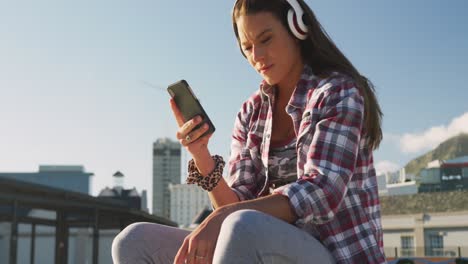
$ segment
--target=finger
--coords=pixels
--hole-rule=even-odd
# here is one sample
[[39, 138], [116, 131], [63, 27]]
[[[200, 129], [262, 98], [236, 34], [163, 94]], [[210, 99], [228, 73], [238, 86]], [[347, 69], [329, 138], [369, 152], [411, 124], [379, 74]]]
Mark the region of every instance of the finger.
[[201, 137], [207, 132], [209, 127], [206, 123], [199, 128], [187, 134], [189, 137], [188, 139], [187, 136], [184, 138], [185, 144], [189, 144], [195, 142], [200, 139], [204, 137]]
[[177, 132], [176, 137], [179, 139], [183, 139], [192, 132], [193, 129], [202, 122], [202, 118], [200, 116], [196, 116], [182, 125]]
[[174, 264], [184, 264], [187, 255], [188, 243], [188, 239], [186, 238], [183, 243], [181, 247], [179, 249], [174, 260]]
[[192, 236], [189, 242], [188, 253], [187, 259], [188, 263], [197, 263], [195, 262], [196, 260], [195, 255], [197, 248], [197, 243], [196, 241]]
[[193, 130], [202, 122], [202, 118], [199, 116], [195, 116], [195, 117], [191, 119], [185, 123], [183, 125], [180, 129], [179, 131], [183, 132], [181, 133], [187, 134]]
[[196, 264], [206, 264], [207, 262], [206, 263], [207, 258], [206, 253], [206, 248], [205, 243], [198, 243], [197, 248], [195, 252]]
[[190, 133], [184, 138], [179, 140], [180, 144], [184, 146], [187, 146], [195, 142], [202, 142], [199, 140], [203, 140], [206, 139], [207, 143], [211, 135], [200, 136], [202, 135], [209, 129], [207, 128], [200, 128], [200, 130], [198, 129], [197, 128], [197, 132]]
[[209, 248], [211, 249], [207, 250], [206, 261], [207, 264], [211, 264], [213, 262], [214, 250], [216, 249], [212, 248]]
[[185, 121], [182, 115], [175, 102], [173, 98], [171, 98], [170, 101], [170, 105], [175, 117], [179, 127], [181, 127], [185, 122]]
[[[210, 138], [212, 137], [213, 133], [209, 133], [209, 134], [203, 136], [197, 139], [196, 141], [203, 142], [201, 141], [206, 141], [205, 145], [207, 146]], [[194, 141], [191, 137], [190, 139], [192, 140], [188, 140], [185, 138], [179, 140], [180, 144], [185, 147], [195, 142]]]
[[207, 145], [209, 141], [213, 134], [214, 133], [209, 133], [203, 136], [198, 139], [200, 141], [206, 141], [206, 143]]
[[209, 127], [210, 126], [206, 123], [204, 123], [200, 128], [192, 132], [191, 135], [192, 141], [194, 141], [202, 137], [208, 131]]

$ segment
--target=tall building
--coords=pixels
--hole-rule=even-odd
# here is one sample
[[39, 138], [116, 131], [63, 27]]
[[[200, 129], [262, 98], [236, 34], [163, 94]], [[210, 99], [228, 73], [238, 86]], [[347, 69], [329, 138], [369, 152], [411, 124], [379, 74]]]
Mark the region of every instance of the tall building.
[[153, 145], [153, 214], [167, 218], [171, 217], [170, 208], [170, 195], [169, 184], [180, 184], [181, 173], [181, 146], [179, 142], [173, 141], [167, 138], [163, 138], [157, 140]]
[[189, 226], [197, 215], [202, 211], [207, 208], [211, 208], [211, 203], [208, 194], [203, 189], [196, 185], [182, 184], [173, 185], [169, 185], [171, 201], [170, 200], [171, 208], [171, 218], [170, 216], [171, 221], [178, 223], [179, 226], [184, 227], [189, 227]]

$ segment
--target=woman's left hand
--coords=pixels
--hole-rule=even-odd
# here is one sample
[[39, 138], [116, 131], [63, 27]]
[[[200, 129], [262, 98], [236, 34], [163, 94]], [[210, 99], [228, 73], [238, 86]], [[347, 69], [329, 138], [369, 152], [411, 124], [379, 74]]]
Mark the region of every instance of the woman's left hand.
[[231, 211], [226, 208], [220, 208], [209, 215], [191, 234], [186, 237], [175, 258], [174, 264], [182, 264], [186, 263], [193, 264], [212, 264], [213, 256], [217, 241], [220, 231], [221, 225], [223, 221]]

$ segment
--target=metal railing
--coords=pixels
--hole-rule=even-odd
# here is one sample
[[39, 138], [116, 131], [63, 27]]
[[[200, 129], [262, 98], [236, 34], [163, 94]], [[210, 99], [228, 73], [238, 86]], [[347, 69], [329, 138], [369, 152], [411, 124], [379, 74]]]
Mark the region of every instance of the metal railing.
[[404, 257], [438, 257], [451, 258], [464, 257], [468, 257], [468, 246], [448, 246], [443, 248], [423, 247], [404, 248], [398, 247], [385, 247], [384, 250], [387, 257], [395, 258]]

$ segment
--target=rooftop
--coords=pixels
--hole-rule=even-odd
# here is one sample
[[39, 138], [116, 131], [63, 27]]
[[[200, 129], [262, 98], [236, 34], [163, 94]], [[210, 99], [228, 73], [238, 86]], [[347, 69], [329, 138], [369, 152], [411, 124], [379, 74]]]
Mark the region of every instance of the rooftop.
[[137, 191], [136, 188], [130, 189], [125, 189], [119, 186], [116, 186], [112, 188], [107, 187], [100, 192], [98, 196], [101, 197], [120, 197], [124, 198], [129, 197], [140, 197], [140, 196]]
[[[90, 215], [95, 214], [99, 214], [99, 226], [103, 229], [113, 229], [122, 227], [135, 222], [150, 222], [173, 226], [177, 226], [177, 224], [165, 218], [147, 213], [138, 209], [129, 208], [126, 202], [112, 199], [105, 199], [105, 197], [96, 197], [76, 192], [63, 190], [56, 188], [0, 177], [0, 205], [7, 203], [12, 203], [15, 201], [20, 205], [29, 208], [38, 208], [66, 213], [68, 216], [73, 217], [77, 214]], [[89, 222], [89, 218], [82, 218], [85, 220], [69, 220], [74, 222], [69, 222], [70, 227], [74, 223], [81, 224]], [[0, 221], [2, 216], [0, 213]]]
[[447, 164], [459, 164], [468, 163], [468, 156], [461, 156], [463, 157], [458, 157], [450, 160], [446, 160], [442, 163]]

